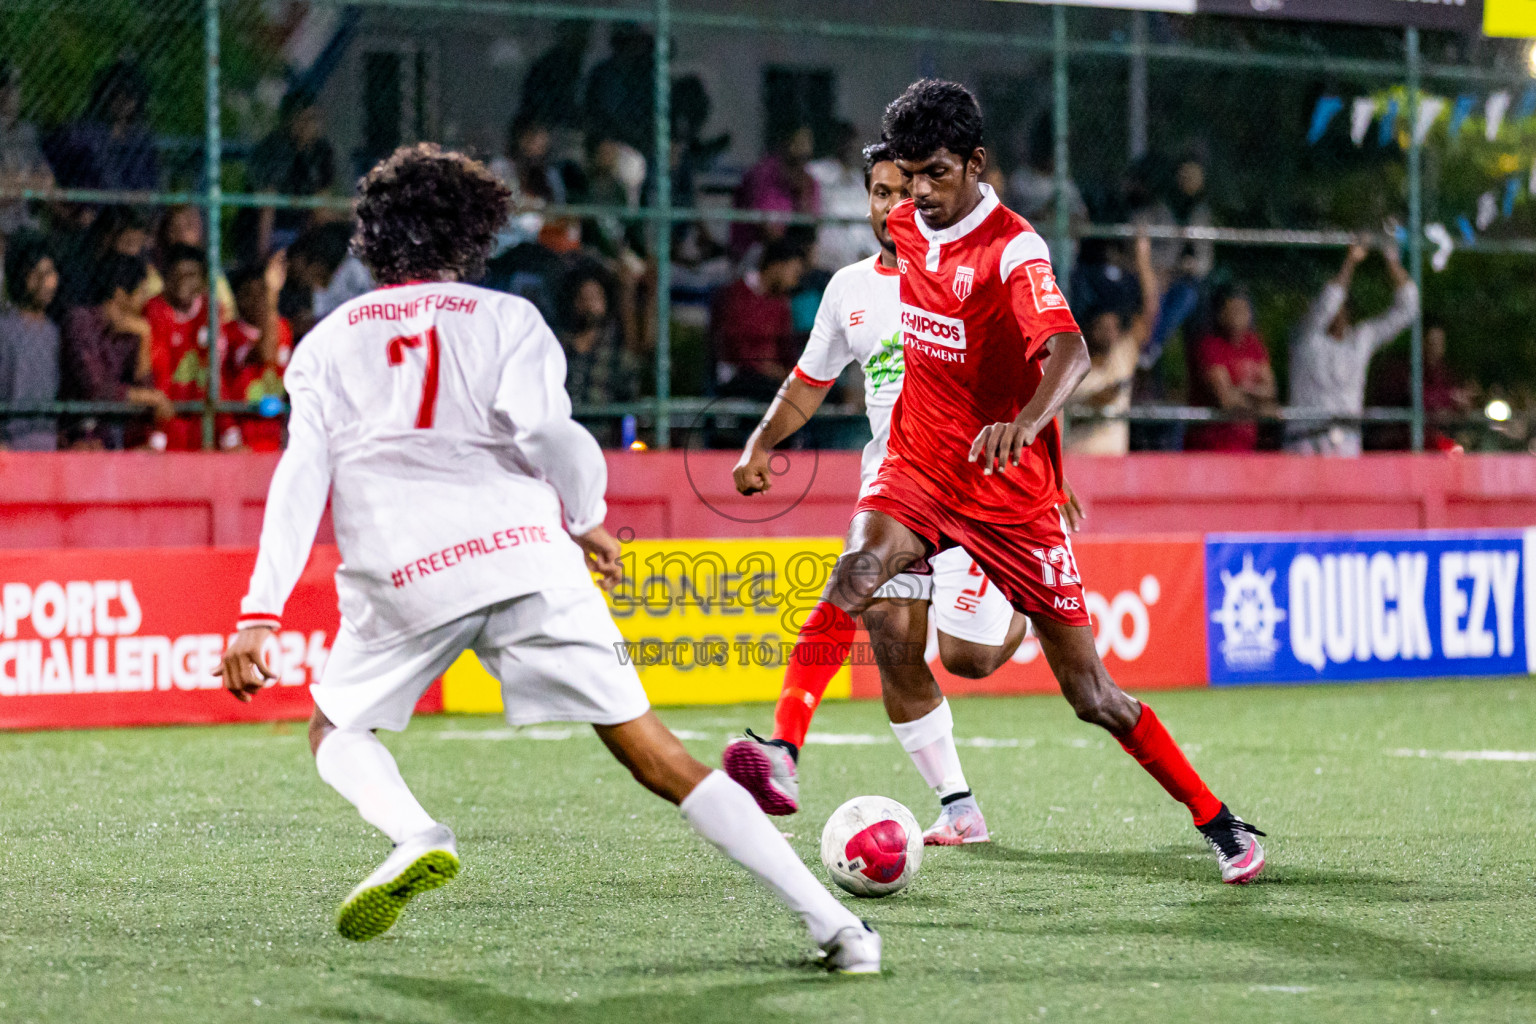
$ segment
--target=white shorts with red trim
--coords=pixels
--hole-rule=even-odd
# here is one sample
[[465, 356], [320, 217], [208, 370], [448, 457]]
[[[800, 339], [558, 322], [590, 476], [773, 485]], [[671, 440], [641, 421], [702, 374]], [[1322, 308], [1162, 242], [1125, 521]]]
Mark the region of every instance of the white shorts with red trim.
[[874, 597], [880, 599], [928, 600], [931, 604], [932, 618], [938, 630], [956, 638], [987, 646], [1002, 646], [1006, 641], [1014, 610], [1007, 598], [988, 580], [974, 561], [962, 548], [952, 548], [929, 558], [932, 574], [901, 573], [876, 590]]
[[597, 587], [546, 590], [502, 601], [385, 648], [367, 651], [344, 624], [328, 659], [320, 682], [310, 688], [317, 706], [333, 724], [343, 728], [403, 730], [423, 692], [466, 650], [473, 650], [486, 670], [501, 683], [506, 719], [513, 726], [558, 720], [613, 725], [639, 718], [650, 706], [633, 665], [620, 659], [621, 636]]

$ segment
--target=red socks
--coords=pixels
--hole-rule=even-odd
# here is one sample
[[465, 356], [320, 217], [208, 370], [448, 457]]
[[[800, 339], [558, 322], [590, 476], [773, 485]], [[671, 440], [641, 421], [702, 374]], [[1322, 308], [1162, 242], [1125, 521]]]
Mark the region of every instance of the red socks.
[[797, 749], [803, 745], [812, 718], [830, 681], [848, 659], [856, 631], [856, 621], [840, 608], [823, 600], [812, 610], [800, 631], [787, 668], [782, 691], [775, 710], [775, 725], [773, 737], [793, 744]]
[[1141, 715], [1136, 725], [1127, 736], [1117, 738], [1124, 749], [1140, 763], [1163, 787], [1169, 794], [1189, 808], [1197, 826], [1206, 824], [1218, 814], [1222, 805], [1206, 786], [1149, 705], [1143, 703]]

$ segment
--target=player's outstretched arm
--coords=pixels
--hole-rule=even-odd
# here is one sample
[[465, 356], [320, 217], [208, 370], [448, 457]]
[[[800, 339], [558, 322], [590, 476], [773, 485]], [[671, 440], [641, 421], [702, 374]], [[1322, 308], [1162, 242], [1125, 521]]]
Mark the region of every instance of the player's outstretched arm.
[[990, 475], [999, 468], [1019, 465], [1024, 452], [1049, 422], [1056, 417], [1089, 371], [1091, 363], [1085, 340], [1079, 332], [1056, 333], [1041, 346], [1046, 354], [1041, 361], [1042, 378], [1033, 396], [1011, 422], [989, 424], [981, 429], [971, 447], [968, 461], [981, 463], [984, 474]]
[[301, 364], [289, 370], [287, 382], [292, 406], [288, 443], [269, 486], [257, 561], [246, 596], [242, 600], [238, 634], [229, 647], [216, 674], [222, 675], [224, 687], [240, 700], [247, 703], [273, 676], [260, 650], [281, 619], [282, 611], [307, 561], [330, 489], [331, 477], [327, 443], [318, 397], [308, 385]]
[[813, 383], [792, 372], [781, 386], [763, 418], [745, 444], [741, 457], [733, 470], [735, 486], [742, 495], [749, 495], [766, 492], [772, 487], [769, 463], [770, 454], [777, 445], [800, 429], [820, 407], [829, 393], [833, 382]]

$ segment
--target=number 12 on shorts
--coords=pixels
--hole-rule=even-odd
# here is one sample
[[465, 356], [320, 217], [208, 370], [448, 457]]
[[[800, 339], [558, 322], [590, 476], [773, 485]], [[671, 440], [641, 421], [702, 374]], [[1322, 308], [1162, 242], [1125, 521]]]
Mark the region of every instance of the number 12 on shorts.
[[1071, 550], [1063, 546], [1057, 546], [1048, 550], [1042, 549], [1034, 549], [1033, 554], [1040, 560], [1042, 582], [1049, 587], [1064, 587], [1080, 585], [1081, 581]]
[[387, 358], [390, 366], [395, 367], [403, 365], [405, 361], [405, 348], [425, 348], [426, 359], [421, 398], [414, 426], [419, 429], [427, 429], [433, 426], [438, 386], [439, 366], [439, 340], [437, 329], [433, 327], [422, 333], [411, 336], [398, 336], [387, 342]]

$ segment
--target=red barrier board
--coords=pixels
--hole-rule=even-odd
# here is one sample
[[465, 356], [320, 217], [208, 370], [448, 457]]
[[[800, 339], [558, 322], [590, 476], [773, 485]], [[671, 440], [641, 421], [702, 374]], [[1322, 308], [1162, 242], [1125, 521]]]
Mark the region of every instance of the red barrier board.
[[193, 549], [0, 551], [0, 728], [69, 728], [307, 718], [312, 706], [307, 684], [318, 680], [339, 622], [333, 577], [339, 558], [335, 547], [317, 545], [286, 610], [283, 627], [270, 641], [267, 654], [278, 680], [247, 705], [233, 699], [213, 674], [226, 644], [255, 559], [252, 549]]
[[[1116, 681], [1130, 690], [1207, 686], [1204, 560], [1204, 545], [1201, 537], [1175, 536], [1112, 540], [1084, 537], [1073, 542], [1073, 550], [1082, 573], [1099, 654]], [[931, 627], [927, 659], [943, 691], [949, 695], [1051, 693], [1059, 691], [1035, 639], [1027, 636], [1010, 662], [984, 680], [956, 678], [942, 669]], [[852, 697], [875, 698], [881, 693], [878, 672], [874, 665], [853, 665]]]

